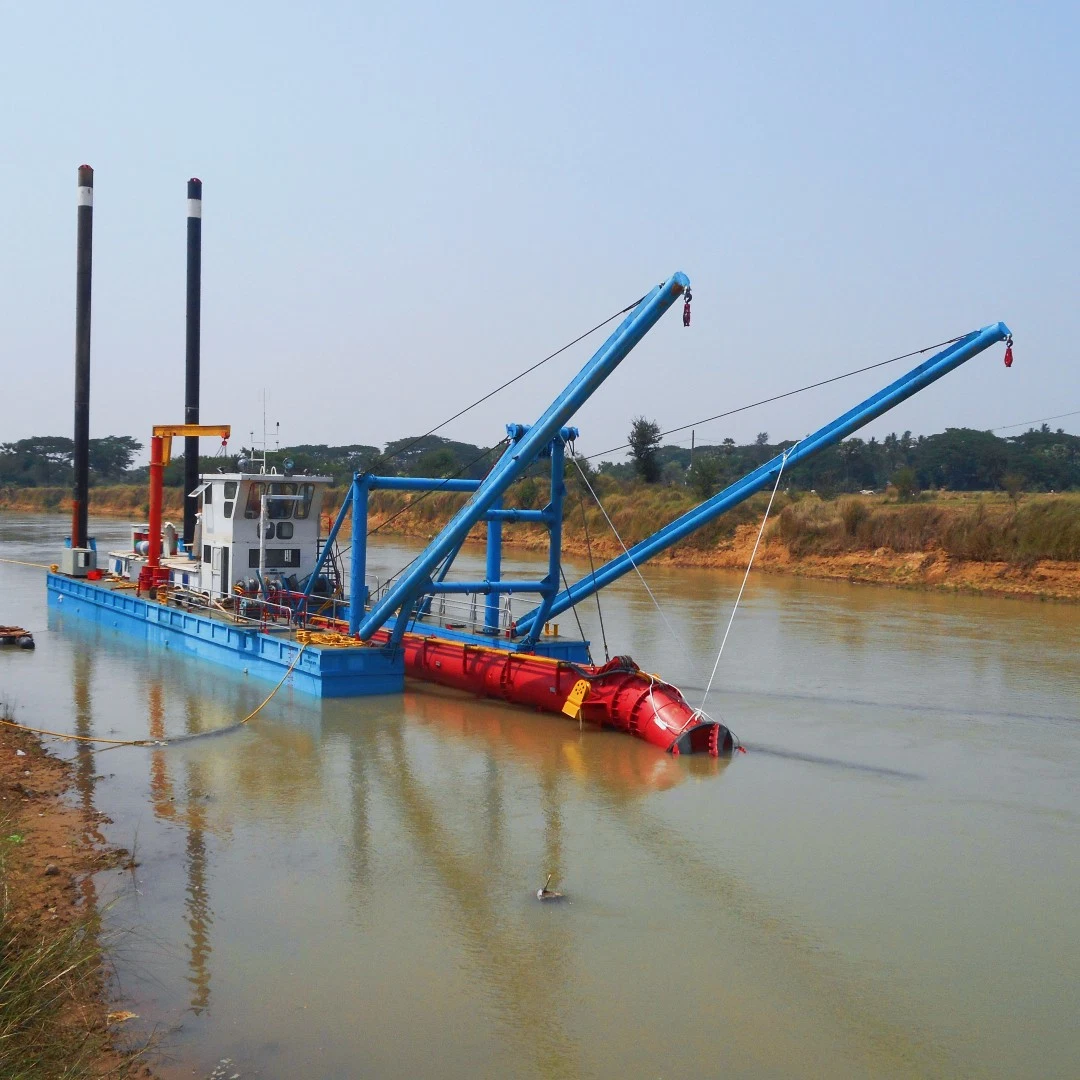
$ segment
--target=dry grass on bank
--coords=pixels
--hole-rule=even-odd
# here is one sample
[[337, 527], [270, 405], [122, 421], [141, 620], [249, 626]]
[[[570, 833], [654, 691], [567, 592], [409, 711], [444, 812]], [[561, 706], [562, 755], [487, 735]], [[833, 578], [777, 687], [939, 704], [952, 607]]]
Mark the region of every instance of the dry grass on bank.
[[[83, 1078], [152, 1076], [142, 1060], [144, 1052], [119, 1049], [119, 1034], [114, 1025], [127, 1014], [109, 1014], [107, 996], [109, 965], [91, 876], [95, 871], [117, 865], [126, 853], [102, 846], [95, 840], [94, 824], [83, 811], [62, 799], [71, 784], [70, 766], [44, 751], [37, 736], [6, 726], [0, 728], [0, 949], [0, 1080], [79, 1080]], [[0, 717], [10, 719], [10, 711], [0, 704]]]
[[[148, 494], [145, 487], [133, 485], [110, 485], [90, 488], [89, 508], [91, 513], [110, 514], [143, 519], [148, 511]], [[69, 513], [71, 509], [71, 492], [70, 488], [50, 487], [22, 488], [11, 486], [0, 488], [0, 509], [35, 512]], [[164, 492], [163, 510], [166, 516], [182, 514], [180, 492], [169, 489]]]
[[784, 543], [793, 557], [886, 549], [900, 554], [941, 551], [954, 558], [979, 562], [998, 562], [1027, 567], [1040, 560], [1080, 561], [1080, 496], [1031, 496], [1014, 505], [1008, 500], [937, 501], [925, 503], [897, 504], [852, 497], [831, 502], [809, 499], [784, 507], [771, 533]]
[[[99, 995], [101, 954], [97, 941], [97, 929], [89, 919], [47, 933], [20, 927], [12, 912], [6, 889], [0, 903], [0, 1076], [6, 1080], [66, 1080], [99, 1075], [97, 1068], [100, 1057], [110, 1049], [108, 1034], [95, 1020], [85, 1024], [79, 1020], [86, 1001]], [[0, 874], [6, 878], [10, 859], [7, 849], [19, 842], [10, 818], [0, 818]]]
[[[778, 494], [768, 539], [785, 544], [793, 558], [885, 549], [900, 554], [938, 550], [958, 559], [1028, 565], [1040, 560], [1080, 561], [1080, 494], [1021, 496], [1016, 503], [1003, 493], [935, 493], [907, 503], [885, 496], [842, 496], [834, 500]], [[623, 539], [631, 545], [696, 505], [698, 500], [686, 488], [656, 485], [621, 488], [601, 477], [596, 484], [606, 509]], [[379, 490], [370, 496], [371, 520], [375, 525], [399, 514], [386, 531], [425, 538], [433, 535], [466, 500], [465, 494], [435, 493], [424, 497]], [[729, 543], [739, 526], [760, 521], [768, 498], [763, 492], [734, 509], [678, 544], [669, 557], [677, 562], [680, 551], [692, 555], [699, 566], [703, 555]], [[91, 488], [91, 512], [145, 517], [146, 495], [141, 487], [121, 485]], [[0, 490], [0, 509], [62, 512], [70, 508], [70, 492], [56, 488]], [[585, 535], [577, 487], [572, 485], [566, 501], [564, 536], [568, 550], [583, 550]], [[588, 532], [600, 552], [619, 550], [601, 511], [586, 494], [584, 502]], [[543, 544], [545, 533], [535, 526], [511, 525], [504, 530], [508, 542], [531, 546]], [[539, 505], [535, 485], [526, 480], [511, 488], [505, 505]], [[181, 513], [178, 491], [165, 492], [165, 515], [176, 519]], [[331, 488], [323, 512], [334, 515], [346, 491]], [[482, 527], [476, 528], [474, 538], [482, 538]]]

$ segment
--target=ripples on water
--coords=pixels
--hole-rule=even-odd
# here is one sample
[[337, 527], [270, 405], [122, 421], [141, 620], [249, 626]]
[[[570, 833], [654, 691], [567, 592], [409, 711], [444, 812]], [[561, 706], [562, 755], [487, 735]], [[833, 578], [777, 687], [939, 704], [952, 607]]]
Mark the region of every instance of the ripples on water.
[[[226, 1058], [243, 1077], [446, 1076], [1067, 1076], [1080, 1056], [1075, 1024], [1080, 948], [1076, 843], [1080, 821], [1080, 616], [1077, 609], [754, 576], [708, 700], [751, 749], [731, 762], [667, 757], [634, 740], [447, 692], [411, 687], [403, 697], [317, 702], [283, 690], [247, 729], [168, 748], [76, 751], [77, 798], [110, 816], [109, 839], [136, 848], [138, 871], [101, 880], [116, 901], [106, 918], [126, 933], [117, 960], [119, 980], [146, 1029], [163, 1032], [171, 1054], [207, 1074]], [[264, 698], [267, 686], [93, 625], [47, 615], [40, 571], [0, 563], [4, 621], [25, 623], [38, 635], [37, 653], [0, 653], [0, 695], [28, 723], [111, 737], [172, 736], [225, 728]], [[739, 575], [649, 568], [648, 576], [675, 634], [629, 580], [603, 595], [611, 646], [701, 695], [736, 591]], [[65, 530], [62, 520], [0, 515], [0, 556], [49, 562]], [[375, 544], [373, 570], [384, 574], [408, 560], [406, 545]], [[550, 872], [572, 904], [542, 905], [533, 896]], [[121, 540], [124, 523], [96, 522], [98, 538]], [[596, 611], [581, 608], [590, 633]]]

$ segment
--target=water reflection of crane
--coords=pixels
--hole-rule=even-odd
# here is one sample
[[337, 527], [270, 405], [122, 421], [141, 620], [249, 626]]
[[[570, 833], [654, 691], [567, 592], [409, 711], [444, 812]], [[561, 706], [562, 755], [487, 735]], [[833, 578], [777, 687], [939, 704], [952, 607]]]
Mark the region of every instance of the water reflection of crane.
[[[90, 742], [76, 741], [75, 746], [75, 785], [87, 830], [94, 843], [104, 844], [105, 840], [96, 825], [97, 813], [94, 803], [96, 779], [96, 761], [92, 746]], [[75, 733], [85, 739], [93, 735], [93, 715], [91, 689], [93, 666], [92, 649], [79, 649], [74, 652], [72, 685], [73, 689], [74, 721]], [[82, 875], [80, 886], [84, 900], [89, 910], [96, 910], [96, 891], [92, 874]]]
[[618, 801], [673, 788], [689, 776], [717, 775], [727, 766], [726, 760], [696, 756], [681, 758], [642, 752], [639, 746], [590, 729], [583, 740], [577, 727], [568, 721], [560, 727], [548, 720], [538, 723], [535, 717], [497, 702], [480, 701], [459, 692], [426, 685], [422, 693], [407, 689], [404, 696], [406, 718], [420, 722], [440, 739], [465, 739], [485, 745], [490, 756], [528, 761], [545, 773], [550, 768], [556, 775], [566, 770], [581, 780], [598, 786]]
[[[175, 801], [174, 786], [168, 774], [167, 748], [151, 750], [150, 782], [151, 798], [155, 813], [161, 820], [177, 822], [185, 829], [185, 918], [189, 931], [189, 980], [193, 989], [189, 1007], [198, 1015], [208, 1007], [210, 998], [210, 934], [213, 923], [213, 914], [207, 889], [206, 799], [207, 789], [201, 761], [189, 757], [185, 763], [184, 801], [179, 811]], [[160, 676], [151, 676], [148, 686], [149, 729], [151, 737], [162, 740], [166, 737], [164, 694]], [[197, 698], [189, 694], [186, 700], [186, 733], [191, 734], [201, 729]]]
[[400, 724], [385, 732], [391, 760], [385, 763], [380, 754], [373, 755], [384, 788], [399, 810], [407, 831], [455, 907], [448, 923], [456, 928], [465, 941], [469, 956], [479, 961], [489, 982], [497, 989], [502, 1008], [521, 1037], [522, 1046], [537, 1057], [543, 1075], [576, 1077], [582, 1074], [579, 1046], [560, 1019], [566, 1008], [565, 987], [570, 984], [571, 949], [562, 933], [555, 929], [539, 944], [509, 925], [505, 915], [490, 898], [492, 878], [497, 862], [488, 867], [458, 851], [451, 831], [442, 824], [435, 804], [413, 772]]
[[[192, 755], [185, 763], [186, 781], [185, 817], [187, 826], [185, 867], [187, 883], [185, 905], [190, 936], [189, 981], [193, 988], [191, 1008], [198, 1015], [208, 1006], [210, 994], [210, 932], [213, 922], [213, 915], [206, 886], [207, 852], [206, 839], [207, 791], [202, 762]], [[186, 732], [191, 735], [201, 729], [195, 697], [189, 696], [186, 700]]]
[[[189, 939], [188, 980], [192, 987], [190, 1007], [198, 1015], [210, 1005], [213, 910], [208, 889], [209, 836], [229, 832], [229, 819], [212, 813], [208, 759], [195, 748], [181, 750], [182, 743], [150, 750], [150, 795], [155, 815], [164, 822], [172, 822], [184, 830], [185, 919]], [[310, 733], [294, 727], [262, 722], [259, 754], [227, 759], [231, 767], [229, 789], [243, 796], [257, 796], [260, 800], [289, 799], [298, 788], [313, 797], [321, 791], [319, 759]], [[212, 700], [200, 684], [184, 685], [184, 735], [194, 735], [228, 724], [206, 714], [215, 711]], [[167, 730], [164, 679], [160, 670], [151, 673], [147, 686], [150, 736], [162, 739], [179, 734]], [[364, 866], [369, 848], [365, 823], [356, 832], [356, 853], [359, 865]], [[176, 754], [182, 754], [183, 780], [175, 780]], [[364, 798], [358, 801], [362, 816]]]
[[[533, 724], [527, 716], [448, 692], [434, 696], [427, 687], [423, 694], [406, 694], [409, 716], [420, 720], [426, 732], [441, 742], [460, 742], [463, 737], [486, 746], [489, 760], [524, 760], [536, 766], [544, 806], [546, 855], [555, 870], [561, 854], [562, 828], [558, 777], [568, 772], [584, 781], [581, 788], [599, 816], [606, 818], [655, 865], [663, 868], [685, 889], [712, 903], [718, 903], [739, 925], [752, 929], [772, 956], [778, 969], [783, 968], [821, 999], [838, 1001], [837, 1017], [847, 1017], [853, 1042], [878, 1060], [902, 1061], [912, 1050], [902, 1032], [886, 1017], [865, 1006], [874, 995], [861, 993], [860, 979], [848, 970], [837, 978], [835, 957], [738, 875], [710, 859], [698, 843], [649, 810], [639, 796], [672, 787], [688, 775], [714, 775], [727, 769], [728, 761], [702, 757], [671, 758], [652, 754], [634, 742], [590, 732], [585, 741], [553, 739], [551, 726]], [[927, 1047], [925, 1051], [931, 1061], [936, 1048]], [[654, 765], [664, 766], [657, 774], [650, 771]]]
[[422, 722], [440, 740], [469, 739], [486, 747], [485, 799], [488, 815], [489, 851], [502, 853], [504, 819], [499, 762], [508, 758], [527, 761], [536, 768], [544, 828], [544, 872], [560, 882], [563, 875], [563, 823], [560, 778], [568, 772], [593, 787], [603, 789], [605, 801], [621, 805], [651, 791], [666, 790], [682, 782], [689, 773], [715, 775], [727, 766], [727, 761], [710, 757], [691, 757], [681, 761], [667, 755], [654, 755], [636, 744], [607, 737], [591, 730], [584, 744], [577, 728], [567, 724], [562, 740], [553, 737], [555, 728], [496, 703], [480, 702], [457, 692], [428, 686], [422, 693], [405, 691], [406, 716]]
[[[82, 649], [75, 652], [73, 670], [73, 692], [75, 733], [84, 740], [93, 736], [93, 714], [90, 688], [92, 673], [92, 649]], [[76, 749], [75, 772], [75, 787], [79, 795], [79, 799], [88, 819], [92, 821], [96, 816], [93, 800], [95, 787], [96, 763], [92, 743], [78, 740], [75, 744]], [[104, 839], [98, 835], [99, 842]]]
[[351, 795], [350, 832], [353, 856], [349, 872], [354, 884], [360, 886], [354, 895], [366, 897], [370, 862], [370, 799], [369, 780], [366, 762], [372, 749], [370, 732], [363, 734], [356, 732], [348, 742], [350, 761]]

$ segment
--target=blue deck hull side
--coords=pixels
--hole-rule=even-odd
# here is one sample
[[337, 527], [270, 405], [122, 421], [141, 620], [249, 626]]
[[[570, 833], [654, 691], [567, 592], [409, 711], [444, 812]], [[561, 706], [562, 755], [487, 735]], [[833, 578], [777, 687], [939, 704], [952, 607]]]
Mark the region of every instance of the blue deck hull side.
[[[180, 651], [275, 683], [280, 680], [295, 658], [299, 646], [291, 640], [144, 600], [127, 591], [111, 590], [83, 580], [52, 573], [47, 574], [48, 604], [59, 612], [75, 614], [127, 632], [174, 651]], [[296, 690], [318, 697], [343, 697], [401, 693], [404, 687], [404, 665], [402, 656], [391, 657], [378, 648], [323, 648], [308, 646], [289, 677]]]

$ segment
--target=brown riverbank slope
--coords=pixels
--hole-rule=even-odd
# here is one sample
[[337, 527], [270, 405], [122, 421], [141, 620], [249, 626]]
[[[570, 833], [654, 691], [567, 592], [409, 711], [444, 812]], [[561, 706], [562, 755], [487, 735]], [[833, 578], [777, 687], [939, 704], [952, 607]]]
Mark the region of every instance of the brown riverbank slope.
[[109, 968], [101, 931], [93, 875], [102, 870], [130, 866], [130, 855], [105, 844], [100, 832], [101, 815], [64, 799], [74, 782], [71, 766], [45, 751], [36, 735], [0, 724], [0, 988], [0, 1075], [36, 1080], [91, 1077], [152, 1077], [141, 1053], [125, 1046], [121, 1025], [130, 1015], [108, 999]]
[[[1022, 598], [1080, 601], [1080, 495], [1023, 496], [1017, 500], [993, 493], [938, 496], [905, 503], [888, 496], [850, 496], [828, 501], [812, 496], [777, 496], [755, 562], [756, 570], [819, 578]], [[748, 562], [769, 500], [761, 494], [661, 554], [655, 561], [666, 565], [743, 571]], [[608, 514], [626, 545], [632, 545], [694, 506], [697, 501], [681, 488], [641, 488], [601, 494]], [[564, 552], [600, 562], [621, 554], [622, 548], [600, 510], [570, 497], [564, 529]], [[372, 495], [372, 524], [388, 521], [391, 531], [427, 539], [461, 499], [436, 495], [401, 513], [404, 501], [382, 492]], [[518, 525], [505, 527], [507, 541], [529, 548], [545, 548], [546, 533], [534, 527]]]
[[[1080, 601], [1080, 495], [1022, 495], [1014, 500], [1003, 493], [942, 493], [901, 502], [892, 495], [844, 496], [827, 501], [812, 494], [795, 497], [782, 493], [777, 497], [755, 564], [762, 571], [820, 578], [1015, 597]], [[666, 565], [744, 570], [767, 503], [767, 496], [759, 494], [658, 557]], [[621, 538], [631, 545], [695, 505], [696, 499], [686, 488], [671, 486], [617, 487], [601, 476], [595, 485]], [[379, 491], [371, 497], [371, 525], [384, 526], [386, 533], [428, 539], [463, 501], [463, 496], [433, 494], [424, 498]], [[606, 560], [622, 550], [598, 507], [577, 493], [572, 482], [564, 529], [564, 549], [567, 554]], [[144, 512], [145, 493], [137, 487], [91, 488], [92, 512], [136, 517]], [[38, 512], [67, 510], [67, 494], [59, 489], [8, 489], [0, 493], [0, 508]], [[506, 526], [506, 542], [528, 548], [544, 548], [547, 534], [534, 526]], [[510, 490], [506, 505], [537, 505], [536, 483], [526, 480]], [[179, 493], [166, 492], [166, 514], [179, 518]], [[327, 510], [333, 514], [343, 493], [332, 489]], [[482, 529], [476, 529], [471, 539], [482, 541]]]

